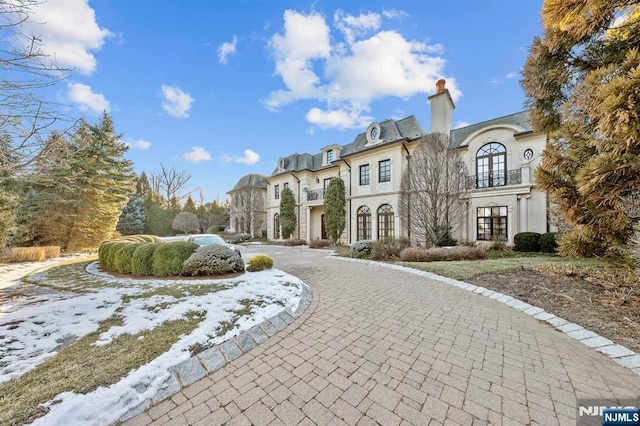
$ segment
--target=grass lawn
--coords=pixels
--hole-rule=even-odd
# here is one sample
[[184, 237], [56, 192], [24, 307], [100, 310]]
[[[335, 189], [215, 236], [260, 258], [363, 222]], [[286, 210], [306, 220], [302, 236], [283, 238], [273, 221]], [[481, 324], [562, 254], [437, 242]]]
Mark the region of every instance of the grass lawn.
[[[0, 324], [0, 425], [29, 423], [70, 401], [56, 402], [57, 395], [69, 392], [95, 400], [94, 391], [100, 387], [104, 388], [124, 380], [126, 384], [155, 388], [163, 383], [154, 379], [155, 375], [189, 356], [228, 339], [258, 321], [293, 303], [300, 290], [299, 280], [280, 271], [270, 270], [219, 279], [208, 278], [170, 279], [116, 277], [101, 273], [85, 261], [75, 261], [38, 272], [23, 280], [26, 284], [0, 295], [0, 300], [7, 300], [7, 309]], [[142, 401], [123, 401], [130, 409]], [[130, 374], [134, 370], [143, 372], [132, 378]]]
[[484, 260], [466, 261], [416, 262], [400, 262], [401, 265], [461, 280], [467, 280], [479, 275], [493, 273], [502, 273], [528, 269], [536, 269], [553, 265], [561, 265], [578, 268], [585, 267], [597, 267], [604, 266], [603, 262], [597, 259], [568, 258], [552, 255], [506, 252], [497, 252], [487, 251], [490, 257]]

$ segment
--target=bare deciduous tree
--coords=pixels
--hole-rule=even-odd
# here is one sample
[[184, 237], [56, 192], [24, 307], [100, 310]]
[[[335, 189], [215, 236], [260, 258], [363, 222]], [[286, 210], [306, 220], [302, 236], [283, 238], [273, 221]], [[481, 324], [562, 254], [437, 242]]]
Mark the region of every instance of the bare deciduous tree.
[[172, 167], [170, 168], [166, 167], [161, 161], [161, 171], [151, 173], [150, 183], [153, 191], [162, 195], [167, 202], [174, 198], [174, 197], [179, 200], [183, 197], [179, 193], [188, 183], [191, 177], [189, 173], [185, 171], [177, 171]]
[[[39, 0], [13, 0], [0, 2], [0, 72], [3, 76], [0, 80], [0, 133], [10, 141], [10, 145], [0, 152], [0, 172], [13, 173], [31, 165], [36, 160], [48, 154], [46, 148], [48, 140], [45, 130], [58, 121], [69, 121], [72, 119], [61, 112], [60, 105], [44, 100], [44, 91], [66, 78], [70, 70], [59, 67], [53, 58], [44, 53], [41, 47], [43, 42], [37, 36], [23, 31], [33, 9], [43, 2]], [[10, 157], [13, 161], [1, 161]]]
[[243, 188], [233, 193], [231, 209], [231, 218], [232, 224], [238, 224], [239, 229], [234, 229], [238, 232], [249, 233], [256, 236], [262, 225], [265, 219], [265, 208], [263, 191], [256, 188]]
[[447, 135], [440, 133], [434, 133], [423, 137], [418, 143], [409, 159], [409, 165], [406, 169], [402, 179], [399, 212], [408, 229], [412, 240], [431, 245], [445, 245], [452, 239], [451, 234], [460, 226], [464, 213], [464, 207], [462, 198], [466, 192], [466, 184], [467, 170], [459, 155], [452, 149], [450, 140]]

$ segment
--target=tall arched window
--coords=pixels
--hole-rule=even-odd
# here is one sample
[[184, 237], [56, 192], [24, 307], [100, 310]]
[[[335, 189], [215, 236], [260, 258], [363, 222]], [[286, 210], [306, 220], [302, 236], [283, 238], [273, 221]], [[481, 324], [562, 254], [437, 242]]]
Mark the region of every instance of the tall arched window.
[[280, 239], [280, 222], [279, 213], [274, 214], [273, 225], [273, 238], [276, 240]]
[[476, 157], [476, 178], [477, 188], [485, 188], [489, 187], [502, 186], [506, 185], [506, 149], [502, 144], [493, 142], [482, 146], [478, 151]]
[[371, 210], [366, 206], [361, 206], [357, 211], [357, 241], [364, 240], [369, 240], [372, 238], [371, 231], [371, 222], [372, 224], [371, 215]]
[[379, 207], [377, 212], [378, 228], [378, 239], [390, 238], [394, 237], [394, 214], [393, 209], [389, 204], [384, 204]]

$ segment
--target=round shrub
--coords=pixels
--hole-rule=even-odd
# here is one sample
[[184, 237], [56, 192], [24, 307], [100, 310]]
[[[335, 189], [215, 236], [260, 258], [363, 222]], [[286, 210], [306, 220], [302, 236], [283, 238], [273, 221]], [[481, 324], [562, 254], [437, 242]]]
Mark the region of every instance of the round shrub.
[[114, 260], [115, 262], [115, 255], [120, 249], [126, 245], [131, 244], [126, 242], [114, 242], [113, 244], [109, 244], [105, 249], [104, 258], [104, 262], [101, 262], [100, 265], [104, 270], [109, 271], [115, 271]]
[[558, 247], [557, 238], [557, 233], [553, 232], [548, 232], [550, 233], [545, 233], [540, 236], [539, 245], [540, 251], [546, 253], [555, 253]]
[[185, 260], [187, 260], [198, 247], [198, 245], [192, 242], [182, 241], [177, 242], [172, 242], [161, 244], [158, 246], [153, 254], [152, 263], [152, 271], [154, 276], [176, 276], [182, 274], [182, 266]]
[[307, 244], [306, 240], [302, 239], [294, 238], [290, 238], [285, 240], [284, 239], [283, 245], [285, 246], [289, 246], [289, 247], [306, 245]]
[[540, 247], [539, 243], [541, 234], [536, 232], [523, 232], [515, 234], [514, 239], [514, 251], [525, 252], [540, 252]]
[[373, 241], [369, 240], [362, 240], [356, 242], [351, 245], [350, 249], [350, 253], [351, 257], [358, 258], [365, 258], [370, 256], [372, 248]]
[[182, 266], [182, 275], [195, 276], [221, 275], [231, 273], [244, 272], [244, 263], [241, 257], [233, 250], [227, 247], [219, 245], [200, 246], [189, 258], [185, 260]]
[[127, 244], [121, 248], [115, 253], [114, 258], [113, 266], [116, 271], [122, 273], [132, 273], [131, 264], [132, 256], [135, 251], [142, 243], [130, 243], [132, 244]]
[[233, 244], [239, 244], [243, 242], [248, 241], [251, 237], [251, 235], [247, 233], [237, 233], [231, 237], [229, 242]]
[[112, 241], [104, 241], [99, 245], [98, 252], [98, 258], [100, 266], [104, 269], [105, 269], [106, 256], [108, 252], [108, 248], [116, 242]]
[[248, 261], [247, 270], [249, 272], [255, 272], [273, 268], [273, 260], [269, 257], [265, 255], [256, 255]]
[[155, 251], [162, 243], [144, 243], [139, 245], [133, 253], [131, 259], [131, 273], [135, 275], [145, 276], [153, 274], [153, 255]]

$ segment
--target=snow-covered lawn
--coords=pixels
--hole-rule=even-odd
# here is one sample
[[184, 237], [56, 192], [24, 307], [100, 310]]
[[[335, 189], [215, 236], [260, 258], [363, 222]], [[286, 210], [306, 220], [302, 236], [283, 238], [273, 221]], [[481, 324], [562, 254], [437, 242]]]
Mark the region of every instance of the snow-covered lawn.
[[168, 322], [190, 318], [196, 313], [199, 323], [189, 334], [179, 336], [168, 351], [125, 375], [119, 382], [84, 395], [71, 392], [66, 392], [57, 396], [47, 415], [39, 419], [36, 424], [86, 424], [93, 414], [93, 424], [107, 424], [118, 420], [120, 416], [157, 392], [168, 376], [168, 368], [190, 357], [190, 350], [222, 343], [288, 307], [295, 311], [299, 302], [303, 283], [297, 278], [275, 269], [241, 275], [234, 278], [220, 280], [206, 279], [149, 279], [117, 278], [99, 271], [97, 263], [93, 262], [86, 267], [82, 264], [60, 266], [34, 273], [25, 282], [45, 289], [35, 296], [10, 299], [0, 306], [0, 386], [20, 377], [40, 364], [52, 358], [59, 350], [80, 338], [98, 330], [103, 321], [117, 317], [118, 323], [99, 335], [92, 346], [108, 346], [122, 335], [137, 335], [140, 342], [146, 338], [144, 333]]

